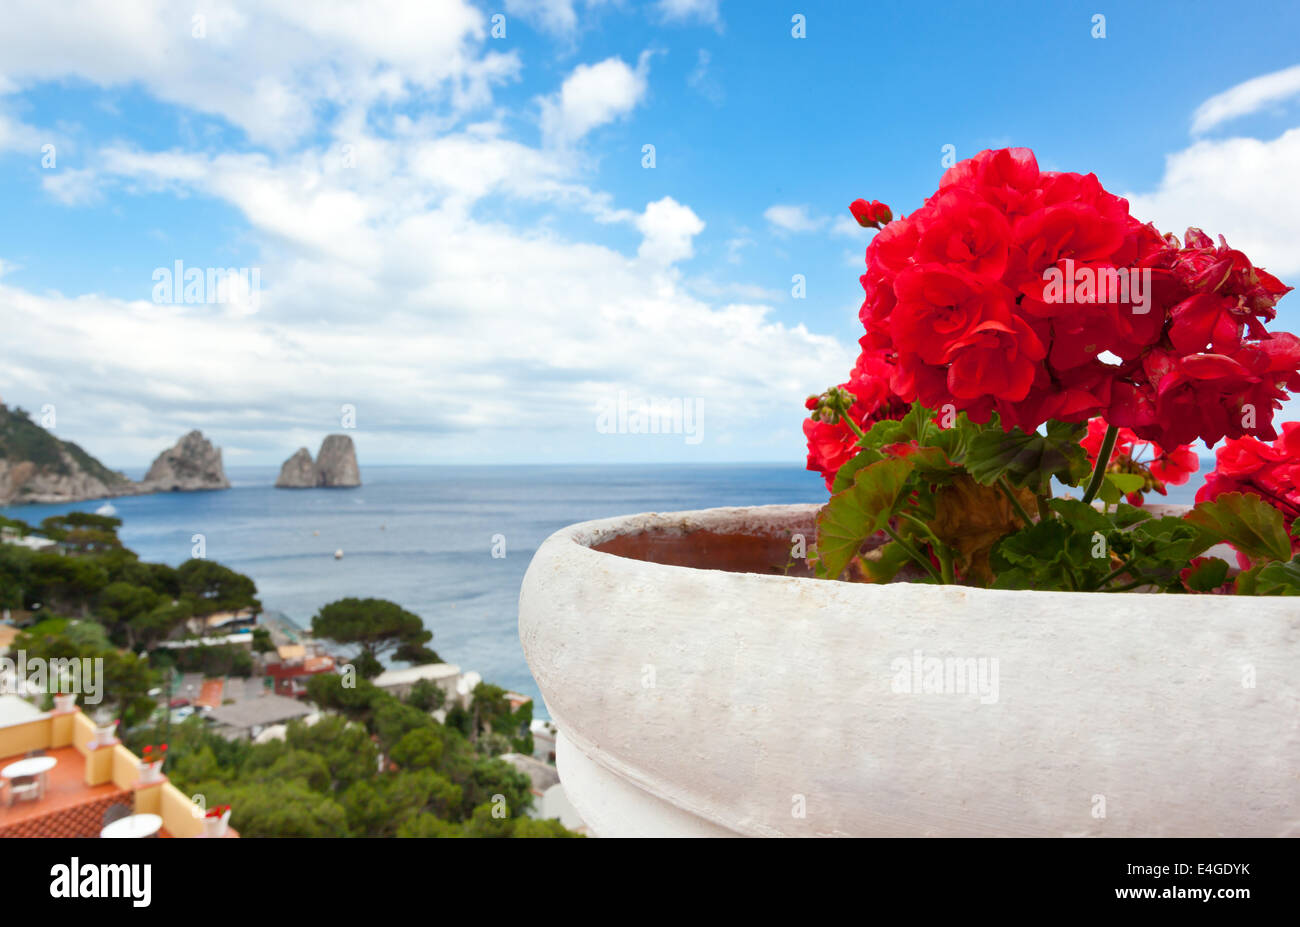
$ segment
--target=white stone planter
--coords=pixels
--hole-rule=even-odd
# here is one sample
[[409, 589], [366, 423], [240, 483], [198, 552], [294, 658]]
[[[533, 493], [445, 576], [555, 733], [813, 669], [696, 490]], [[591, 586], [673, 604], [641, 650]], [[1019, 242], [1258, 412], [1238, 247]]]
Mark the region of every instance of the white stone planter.
[[151, 762], [140, 762], [138, 765], [140, 784], [149, 784], [158, 782], [162, 780], [162, 775], [161, 770], [163, 763], [162, 759]]
[[99, 745], [112, 743], [116, 741], [116, 734], [117, 726], [116, 722], [111, 722], [104, 724], [100, 724], [96, 723], [93, 743]]
[[[999, 591], [911, 584], [869, 586], [763, 572], [789, 560], [792, 534], [813, 540], [816, 506], [802, 505], [632, 516], [585, 523], [558, 531], [537, 550], [520, 590], [520, 630], [523, 649], [558, 730], [557, 765], [570, 800], [596, 835], [1300, 835], [1300, 601], [1294, 598]], [[926, 691], [926, 658], [984, 660], [984, 698], [937, 679], [939, 691]], [[922, 678], [911, 686], [918, 651]]]
[[203, 821], [204, 827], [204, 836], [210, 838], [219, 838], [224, 837], [227, 831], [231, 814], [231, 810], [227, 809], [220, 817], [205, 817]]
[[54, 709], [57, 712], [66, 712], [75, 709], [76, 703], [76, 693], [68, 694], [57, 694], [53, 695]]

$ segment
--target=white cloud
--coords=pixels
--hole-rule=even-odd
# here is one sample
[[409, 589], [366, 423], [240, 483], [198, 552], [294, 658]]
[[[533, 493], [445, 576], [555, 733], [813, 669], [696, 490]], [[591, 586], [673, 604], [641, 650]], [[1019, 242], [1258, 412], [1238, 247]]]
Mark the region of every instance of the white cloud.
[[705, 49], [698, 49], [696, 66], [687, 77], [687, 84], [693, 89], [715, 105], [721, 105], [725, 98], [725, 93], [721, 85], [710, 72], [711, 56], [709, 51]]
[[840, 215], [835, 218], [831, 227], [832, 233], [840, 236], [865, 240], [869, 238], [869, 230], [865, 228], [849, 215]]
[[[835, 339], [775, 321], [762, 290], [693, 283], [675, 263], [690, 259], [705, 224], [689, 206], [668, 196], [634, 210], [584, 183], [580, 162], [560, 147], [532, 146], [506, 136], [510, 113], [491, 111], [468, 125], [464, 116], [476, 91], [518, 68], [516, 57], [480, 53], [481, 15], [462, 2], [395, 4], [364, 16], [338, 7], [213, 2], [206, 6], [208, 47], [190, 47], [188, 16], [161, 15], [161, 5], [77, 4], [15, 4], [0, 38], [0, 69], [20, 85], [79, 76], [108, 87], [135, 83], [158, 99], [227, 118], [258, 138], [285, 142], [267, 151], [214, 153], [187, 138], [167, 150], [144, 150], [127, 138], [78, 156], [78, 173], [47, 183], [69, 202], [97, 188], [119, 209], [132, 210], [135, 194], [167, 194], [177, 228], [189, 221], [187, 202], [210, 197], [238, 209], [248, 225], [237, 237], [260, 272], [261, 292], [230, 305], [156, 305], [148, 301], [156, 257], [115, 269], [138, 277], [140, 299], [29, 291], [5, 278], [0, 284], [6, 348], [0, 392], [10, 404], [57, 403], [60, 432], [111, 463], [145, 463], [187, 429], [199, 426], [235, 459], [274, 463], [336, 427], [342, 402], [358, 406], [361, 460], [527, 460], [545, 443], [587, 459], [655, 454], [645, 442], [616, 442], [594, 432], [594, 401], [621, 389], [648, 396], [745, 396], [728, 407], [732, 434], [767, 437], [773, 422], [790, 423], [777, 454], [799, 459], [801, 400], [809, 391], [841, 378], [856, 353]], [[576, 69], [551, 98], [552, 138], [570, 143], [631, 111], [647, 93], [648, 55], [634, 69], [617, 58]], [[419, 114], [374, 118], [398, 98], [417, 97]], [[602, 228], [640, 232], [635, 254], [625, 253]], [[287, 126], [271, 126], [263, 94]], [[435, 20], [449, 30], [429, 38]]]
[[521, 18], [536, 25], [543, 30], [558, 35], [567, 34], [575, 30], [577, 25], [577, 15], [574, 8], [573, 0], [506, 0], [505, 7], [507, 13]]
[[34, 157], [38, 156], [41, 145], [50, 140], [42, 137], [36, 129], [8, 116], [0, 110], [0, 151], [16, 151], [25, 149], [32, 153]]
[[1181, 236], [1187, 226], [1197, 226], [1216, 238], [1221, 233], [1232, 246], [1245, 252], [1255, 263], [1280, 276], [1300, 274], [1300, 251], [1295, 247], [1300, 238], [1300, 192], [1296, 169], [1300, 162], [1300, 128], [1295, 128], [1270, 141], [1247, 138], [1199, 141], [1188, 148], [1167, 157], [1164, 175], [1154, 192], [1128, 195], [1132, 214], [1145, 221], [1153, 221], [1160, 230]]
[[656, 9], [660, 16], [666, 21], [698, 21], [707, 24], [716, 24], [720, 18], [719, 6], [721, 0], [657, 0]]
[[541, 122], [543, 134], [550, 144], [562, 146], [576, 142], [593, 129], [627, 115], [644, 97], [647, 91], [650, 52], [643, 52], [635, 69], [616, 56], [591, 65], [578, 65], [565, 80], [558, 92], [541, 101]]
[[636, 223], [644, 237], [638, 252], [638, 256], [654, 263], [669, 264], [691, 257], [693, 253], [693, 238], [704, 230], [705, 224], [689, 207], [678, 203], [670, 197], [665, 197], [649, 204]]
[[804, 233], [816, 231], [824, 227], [827, 221], [825, 217], [813, 216], [805, 205], [789, 205], [775, 204], [764, 211], [764, 217], [773, 228], [780, 233]]
[[1245, 81], [1204, 101], [1193, 114], [1192, 134], [1201, 134], [1224, 122], [1256, 112], [1266, 107], [1300, 95], [1300, 64]]
[[88, 169], [65, 169], [56, 171], [43, 172], [42, 181], [42, 188], [55, 199], [65, 205], [82, 205], [96, 202], [101, 198], [97, 185], [95, 171]]
[[485, 15], [465, 0], [379, 0], [363, 5], [344, 3], [303, 4], [297, 0], [214, 0], [199, 11], [179, 11], [166, 0], [139, 0], [126, 6], [113, 0], [84, 0], [54, 4], [39, 0], [15, 0], [5, 5], [5, 27], [0, 34], [0, 82], [10, 87], [75, 76], [105, 87], [138, 84], [159, 99], [222, 118], [243, 129], [255, 143], [290, 147], [314, 127], [320, 102], [342, 107], [429, 96], [464, 111], [490, 102], [490, 86], [515, 76], [520, 66], [516, 52], [486, 48]]

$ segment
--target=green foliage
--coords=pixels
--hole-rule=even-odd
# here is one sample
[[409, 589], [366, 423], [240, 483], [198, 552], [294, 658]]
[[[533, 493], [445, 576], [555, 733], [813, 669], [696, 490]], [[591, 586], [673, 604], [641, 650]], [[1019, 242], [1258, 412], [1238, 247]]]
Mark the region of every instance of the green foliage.
[[343, 676], [332, 674], [319, 674], [309, 677], [307, 684], [307, 698], [321, 707], [344, 713], [352, 720], [365, 720], [370, 716], [372, 705], [377, 695], [382, 694], [369, 680], [362, 678], [355, 679], [356, 686], [345, 686]]
[[112, 646], [102, 625], [92, 621], [80, 621], [62, 618], [49, 618], [38, 623], [15, 637], [12, 649], [25, 651], [29, 660], [99, 659], [103, 661], [102, 702], [96, 706], [87, 706], [83, 696], [79, 695], [78, 702], [88, 709], [107, 709], [127, 726], [145, 720], [154, 711], [155, 703], [146, 693], [156, 685], [156, 676], [146, 660], [131, 652], [123, 652]]
[[358, 647], [360, 651], [354, 663], [362, 676], [372, 678], [382, 671], [381, 656], [388, 652], [397, 660], [420, 664], [441, 661], [437, 654], [426, 646], [434, 635], [425, 628], [420, 617], [387, 600], [372, 598], [347, 598], [325, 605], [312, 619], [312, 634], [316, 637]]
[[1209, 592], [1223, 586], [1227, 580], [1229, 564], [1220, 558], [1208, 557], [1190, 567], [1185, 583], [1188, 589], [1193, 592]]
[[[573, 836], [555, 822], [537, 822], [525, 816], [532, 800], [528, 778], [503, 761], [484, 756], [457, 731], [437, 723], [429, 715], [369, 685], [364, 722], [328, 714], [312, 726], [296, 720], [288, 725], [285, 740], [260, 744], [226, 740], [193, 718], [171, 729], [167, 773], [186, 794], [203, 794], [207, 805], [232, 804], [232, 825], [244, 836], [321, 836], [492, 837]], [[164, 739], [161, 728], [134, 731], [129, 744], [135, 748]], [[483, 707], [500, 706], [496, 686], [483, 691]], [[395, 739], [385, 755], [390, 762], [380, 769], [381, 745]], [[337, 690], [318, 687], [329, 699], [338, 698]]]
[[261, 604], [256, 597], [256, 587], [251, 579], [209, 559], [191, 558], [176, 569], [176, 574], [180, 595], [189, 602], [195, 616], [204, 616], [223, 611], [234, 611], [246, 608], [261, 609]]
[[1234, 492], [1220, 495], [1214, 501], [1198, 503], [1185, 519], [1201, 527], [1217, 542], [1227, 542], [1256, 562], [1263, 560], [1286, 561], [1291, 557], [1291, 544], [1281, 512], [1268, 504], [1255, 494]]
[[199, 672], [208, 677], [215, 678], [224, 676], [251, 677], [254, 667], [252, 657], [247, 648], [237, 644], [221, 644], [179, 648], [174, 651], [175, 666], [180, 670], [186, 672]]
[[420, 679], [413, 684], [407, 696], [407, 703], [423, 711], [432, 711], [442, 707], [445, 702], [445, 693], [441, 686], [428, 679]]
[[392, 749], [391, 754], [392, 760], [403, 768], [416, 769], [426, 768], [433, 769], [438, 768], [445, 750], [445, 739], [441, 725], [430, 725], [407, 731]]
[[245, 837], [345, 837], [350, 835], [346, 812], [339, 802], [311, 789], [301, 780], [269, 780], [252, 783], [200, 782], [191, 787], [195, 793], [204, 795], [208, 807], [226, 803], [232, 806], [231, 825]]
[[1189, 562], [1210, 546], [1214, 541], [1196, 525], [1177, 517], [1152, 518], [1150, 514], [1124, 504], [1104, 513], [1077, 500], [1053, 499], [1049, 506], [1060, 518], [1041, 521], [1003, 539], [994, 549], [990, 562], [997, 576], [995, 587], [1013, 589], [1118, 590], [1148, 586], [1171, 591], [1183, 591], [1179, 575]]
[[530, 755], [533, 751], [533, 741], [530, 728], [532, 717], [532, 702], [524, 702], [517, 711], [512, 711], [508, 694], [503, 688], [481, 681], [472, 692], [471, 712], [475, 737], [487, 730], [504, 738], [505, 748], [496, 748], [488, 744], [483, 745], [491, 754], [514, 751]]
[[276, 648], [273, 643], [270, 632], [266, 628], [260, 627], [253, 627], [252, 634], [253, 641], [252, 646], [254, 651], [258, 653], [267, 653], [274, 652]]
[[838, 577], [868, 538], [886, 527], [914, 466], [906, 458], [890, 458], [876, 461], [856, 471], [852, 487], [834, 495], [818, 516], [818, 575], [831, 578]]
[[73, 471], [64, 458], [66, 453], [84, 473], [98, 479], [111, 489], [124, 486], [129, 482], [124, 475], [110, 470], [74, 443], [61, 441], [31, 420], [27, 412], [17, 407], [11, 410], [0, 403], [0, 457], [14, 464], [29, 460], [40, 471], [56, 475], [71, 475]]
[[1052, 477], [1070, 486], [1077, 485], [1089, 475], [1087, 455], [1079, 443], [1086, 432], [1086, 425], [1061, 423], [1053, 421], [1048, 423], [1045, 435], [1026, 433], [1017, 427], [1005, 432], [999, 427], [984, 427], [973, 437], [963, 462], [968, 473], [977, 481], [989, 486], [1005, 476], [1015, 486], [1030, 488], [1037, 495], [1049, 494]]
[[1300, 556], [1286, 562], [1275, 561], [1260, 565], [1240, 574], [1236, 581], [1236, 593], [1246, 595], [1267, 595], [1290, 596], [1300, 595]]

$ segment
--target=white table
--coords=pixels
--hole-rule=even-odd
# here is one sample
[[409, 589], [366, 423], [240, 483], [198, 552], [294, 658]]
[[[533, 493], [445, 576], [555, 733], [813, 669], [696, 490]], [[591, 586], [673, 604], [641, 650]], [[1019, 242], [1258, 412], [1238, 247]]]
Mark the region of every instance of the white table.
[[157, 833], [161, 829], [163, 821], [159, 815], [148, 813], [130, 815], [120, 819], [102, 828], [100, 836], [104, 838], [145, 838]]
[[57, 763], [55, 757], [43, 756], [23, 759], [10, 764], [0, 770], [0, 776], [9, 779], [13, 779], [19, 777], [40, 775], [52, 769]]
[[[36, 777], [38, 781], [36, 796], [38, 800], [44, 796], [46, 788], [46, 773], [57, 764], [57, 759], [47, 756], [40, 756], [28, 758], [11, 763], [0, 770], [0, 777], [12, 781], [19, 778], [30, 777]], [[6, 805], [11, 805], [16, 797], [11, 789], [15, 787], [11, 785], [6, 800]]]

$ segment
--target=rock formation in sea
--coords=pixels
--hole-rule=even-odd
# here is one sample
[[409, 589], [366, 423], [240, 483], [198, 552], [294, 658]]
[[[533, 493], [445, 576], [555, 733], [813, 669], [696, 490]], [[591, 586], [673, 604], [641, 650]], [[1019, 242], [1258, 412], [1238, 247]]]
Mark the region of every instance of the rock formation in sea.
[[353, 441], [349, 436], [335, 434], [326, 437], [314, 462], [307, 448], [300, 448], [283, 464], [276, 484], [277, 488], [348, 488], [361, 486], [361, 480]]
[[360, 487], [361, 481], [353, 441], [349, 436], [335, 434], [326, 437], [317, 456], [315, 466], [318, 487]]
[[230, 484], [224, 473], [220, 448], [216, 448], [197, 429], [185, 435], [171, 448], [165, 451], [157, 457], [140, 485], [143, 492], [212, 490], [229, 488]]
[[300, 447], [282, 466], [279, 476], [275, 484], [277, 488], [311, 488], [316, 485], [315, 466], [309, 450], [305, 447]]

